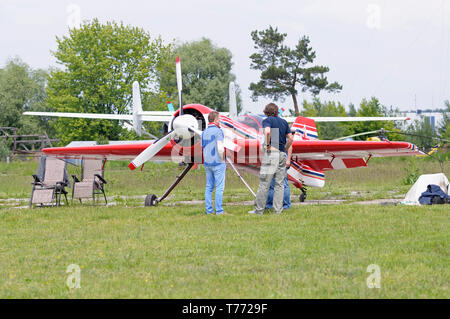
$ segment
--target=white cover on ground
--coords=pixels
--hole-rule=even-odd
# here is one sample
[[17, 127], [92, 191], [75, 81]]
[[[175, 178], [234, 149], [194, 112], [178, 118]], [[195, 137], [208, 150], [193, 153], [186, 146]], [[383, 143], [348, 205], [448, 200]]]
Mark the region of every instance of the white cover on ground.
[[449, 182], [446, 176], [442, 172], [437, 174], [429, 174], [421, 175], [405, 196], [404, 200], [400, 203], [407, 205], [420, 205], [418, 200], [421, 194], [426, 191], [428, 185], [433, 184], [437, 185], [445, 192], [449, 195]]

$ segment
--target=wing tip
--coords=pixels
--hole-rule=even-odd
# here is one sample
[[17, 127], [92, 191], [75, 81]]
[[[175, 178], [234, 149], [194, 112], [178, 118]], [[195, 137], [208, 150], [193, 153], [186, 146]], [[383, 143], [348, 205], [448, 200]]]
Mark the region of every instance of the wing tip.
[[136, 168], [136, 167], [133, 162], [129, 162], [131, 163], [127, 166], [131, 169], [129, 170], [135, 170]]

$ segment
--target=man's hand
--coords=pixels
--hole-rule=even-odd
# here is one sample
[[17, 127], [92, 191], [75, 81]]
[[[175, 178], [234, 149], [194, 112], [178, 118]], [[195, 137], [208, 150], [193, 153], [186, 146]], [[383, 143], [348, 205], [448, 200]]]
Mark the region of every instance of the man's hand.
[[290, 159], [287, 159], [286, 164], [286, 168], [289, 169], [291, 165], [291, 163]]
[[265, 127], [264, 130], [265, 143], [264, 148], [267, 152], [270, 152], [271, 130], [271, 128], [269, 127]]
[[217, 147], [220, 158], [224, 161], [225, 161], [225, 150], [223, 141], [219, 141], [221, 140], [217, 141]]

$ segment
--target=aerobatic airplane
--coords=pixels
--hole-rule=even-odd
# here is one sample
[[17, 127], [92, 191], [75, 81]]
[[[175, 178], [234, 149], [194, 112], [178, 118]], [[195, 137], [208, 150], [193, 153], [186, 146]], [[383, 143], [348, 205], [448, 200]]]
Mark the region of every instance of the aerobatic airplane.
[[[153, 194], [146, 195], [145, 206], [155, 206], [165, 199], [196, 163], [201, 164], [203, 160], [202, 148], [200, 143], [202, 131], [208, 126], [207, 118], [212, 109], [206, 106], [198, 104], [183, 105], [182, 100], [181, 65], [178, 57], [176, 65], [177, 83], [180, 109], [175, 112], [143, 112], [140, 100], [139, 87], [136, 81], [133, 85], [133, 115], [120, 115], [100, 114], [28, 112], [23, 114], [33, 115], [120, 119], [131, 121], [136, 132], [141, 135], [142, 121], [160, 121], [169, 123], [167, 134], [156, 140], [148, 141], [133, 141], [117, 144], [87, 146], [46, 148], [42, 151], [47, 155], [63, 159], [74, 158], [98, 158], [116, 160], [131, 160], [129, 168], [133, 170], [148, 161], [168, 161], [187, 163], [186, 167], [164, 194], [159, 197]], [[407, 142], [375, 141], [353, 141], [319, 140], [315, 121], [342, 121], [407, 120], [403, 117], [357, 118], [308, 118], [300, 117], [288, 118], [293, 123], [291, 128], [294, 134], [292, 149], [291, 165], [287, 172], [289, 181], [297, 188], [301, 189], [300, 202], [306, 199], [306, 187], [323, 187], [325, 183], [325, 171], [329, 170], [360, 167], [366, 167], [371, 157], [408, 156], [423, 154], [415, 145]], [[230, 84], [230, 111], [228, 115], [221, 113], [220, 121], [225, 137], [226, 160], [254, 196], [253, 191], [238, 172], [239, 167], [258, 175], [262, 157], [261, 145], [263, 141], [262, 126], [263, 116], [249, 114], [237, 116], [235, 101], [233, 97], [234, 89]]]

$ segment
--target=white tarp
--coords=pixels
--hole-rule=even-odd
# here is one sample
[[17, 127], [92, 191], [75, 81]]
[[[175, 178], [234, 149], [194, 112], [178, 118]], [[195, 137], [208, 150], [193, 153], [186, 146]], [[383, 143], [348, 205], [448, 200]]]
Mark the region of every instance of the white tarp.
[[439, 186], [445, 193], [449, 194], [450, 188], [449, 182], [446, 176], [442, 172], [437, 174], [429, 174], [421, 175], [405, 196], [404, 200], [400, 203], [407, 205], [420, 205], [418, 200], [421, 194], [426, 191], [429, 184], [434, 184]]

